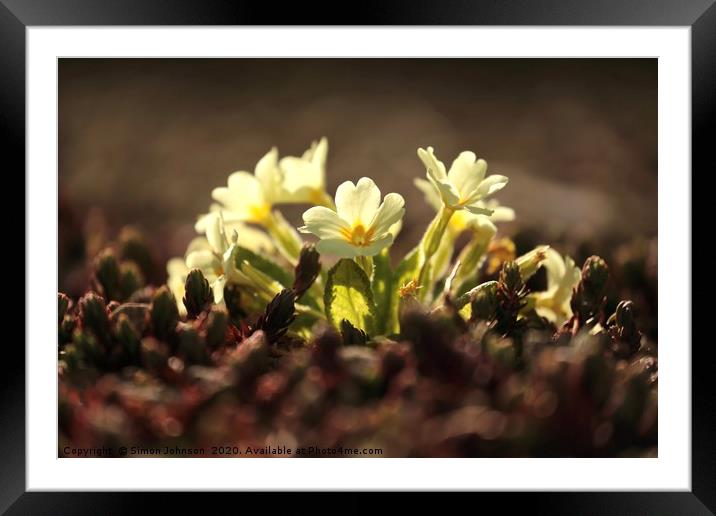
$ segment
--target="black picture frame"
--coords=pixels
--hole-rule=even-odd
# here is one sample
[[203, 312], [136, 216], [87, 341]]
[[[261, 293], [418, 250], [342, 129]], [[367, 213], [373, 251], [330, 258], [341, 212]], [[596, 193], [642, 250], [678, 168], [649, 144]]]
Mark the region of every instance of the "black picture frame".
[[[589, 0], [507, 0], [478, 3], [468, 0], [445, 2], [414, 1], [390, 2], [357, 2], [348, 9], [343, 3], [280, 4], [237, 1], [95, 0], [0, 0], [0, 146], [6, 178], [25, 168], [25, 28], [33, 26], [88, 25], [399, 25], [646, 25], [691, 26], [692, 118], [692, 169], [713, 174], [712, 146], [716, 108], [716, 7], [713, 0]], [[692, 488], [691, 492], [541, 493], [480, 494], [482, 504], [498, 505], [503, 512], [522, 507], [551, 514], [709, 514], [716, 510], [716, 410], [710, 382], [714, 353], [710, 340], [692, 340], [669, 345], [692, 346]], [[25, 351], [17, 338], [4, 337], [3, 364], [21, 364], [3, 368], [0, 378], [0, 512], [11, 514], [119, 514], [143, 509], [160, 495], [145, 493], [83, 493], [25, 492]], [[186, 495], [162, 496], [162, 511], [184, 513], [193, 505]], [[353, 495], [353, 500], [342, 507], [362, 512], [376, 504], [372, 495]], [[693, 309], [692, 321], [706, 316], [709, 305], [686, 299]], [[212, 507], [227, 502], [229, 495], [210, 494]], [[421, 495], [412, 498], [422, 505]], [[307, 501], [313, 510], [317, 501]]]

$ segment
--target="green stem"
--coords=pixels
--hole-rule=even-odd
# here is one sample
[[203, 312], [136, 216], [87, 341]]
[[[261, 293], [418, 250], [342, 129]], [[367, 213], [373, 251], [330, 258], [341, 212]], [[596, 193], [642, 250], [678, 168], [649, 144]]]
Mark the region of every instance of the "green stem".
[[441, 241], [448, 226], [450, 219], [454, 213], [454, 209], [444, 206], [442, 206], [428, 228], [423, 238], [422, 244], [423, 254], [423, 261], [418, 278], [418, 282], [421, 288], [423, 296], [427, 294], [430, 289], [428, 277], [430, 268], [430, 260], [439, 248]]
[[372, 257], [366, 256], [356, 256], [354, 259], [355, 261], [364, 271], [370, 282], [373, 274], [373, 261]]
[[473, 235], [471, 240], [465, 247], [458, 258], [462, 264], [453, 283], [454, 287], [458, 290], [468, 281], [475, 277], [477, 269], [495, 233], [490, 231], [473, 230]]
[[296, 311], [300, 314], [304, 314], [313, 316], [320, 320], [325, 320], [326, 317], [324, 313], [317, 310], [309, 306], [301, 304], [296, 303], [294, 306]]
[[302, 243], [301, 238], [292, 226], [276, 211], [272, 211], [265, 220], [264, 224], [267, 231], [274, 241], [280, 253], [293, 265], [297, 263], [300, 255]]

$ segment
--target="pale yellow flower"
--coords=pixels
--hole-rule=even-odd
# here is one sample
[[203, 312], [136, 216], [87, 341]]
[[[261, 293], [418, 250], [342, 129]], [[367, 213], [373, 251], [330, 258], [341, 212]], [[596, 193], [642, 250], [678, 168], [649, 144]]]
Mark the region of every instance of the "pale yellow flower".
[[315, 143], [300, 157], [287, 156], [279, 160], [278, 148], [274, 147], [256, 163], [253, 174], [246, 171], [233, 172], [229, 177], [227, 186], [216, 188], [212, 191], [212, 198], [220, 204], [227, 222], [252, 222], [266, 226], [273, 205], [283, 203], [296, 203], [325, 204], [328, 198], [325, 192], [325, 167], [328, 145], [326, 137]]
[[[238, 244], [258, 254], [273, 254], [276, 249], [274, 244], [271, 239], [263, 230], [247, 225], [239, 220], [229, 212], [222, 210], [220, 205], [212, 203], [209, 213], [200, 216], [194, 226], [196, 231], [202, 235], [206, 233], [209, 224], [220, 211], [224, 224], [224, 230], [227, 235], [238, 234]], [[198, 241], [205, 240], [205, 237], [198, 237]]]
[[183, 302], [183, 298], [185, 294], [185, 285], [187, 276], [190, 271], [190, 269], [186, 266], [185, 259], [176, 257], [177, 258], [171, 258], [167, 263], [167, 273], [168, 277], [167, 282], [168, 287], [174, 296], [181, 316], [185, 316], [187, 312]]
[[278, 164], [282, 174], [282, 202], [293, 203], [305, 203], [317, 205], [325, 205], [330, 199], [325, 192], [326, 176], [325, 168], [328, 149], [328, 140], [324, 137], [319, 141], [314, 141], [309, 149], [305, 151], [301, 157], [288, 156], [281, 159]]
[[317, 250], [322, 253], [347, 258], [359, 256], [373, 256], [393, 242], [395, 225], [402, 217], [405, 211], [405, 203], [403, 197], [396, 193], [388, 193], [381, 204], [381, 192], [371, 178], [363, 177], [355, 184], [348, 180], [338, 187], [335, 198], [336, 211], [322, 206], [312, 207], [303, 214], [304, 226], [298, 229], [304, 233], [312, 233], [320, 239], [317, 245]]
[[469, 151], [461, 152], [453, 162], [448, 172], [441, 161], [436, 158], [432, 146], [426, 149], [418, 148], [418, 155], [427, 169], [427, 177], [438, 193], [444, 206], [454, 210], [467, 210], [474, 214], [491, 215], [493, 211], [485, 207], [479, 202], [503, 188], [508, 183], [508, 178], [501, 175], [486, 176], [487, 164], [483, 159], [477, 159], [475, 154]]
[[226, 282], [227, 270], [230, 266], [231, 247], [226, 235], [222, 219], [220, 214], [213, 214], [213, 216], [207, 223], [205, 243], [198, 239], [192, 242], [193, 246], [186, 256], [186, 266], [190, 269], [200, 269], [212, 289], [215, 303], [220, 304], [223, 300], [223, 292]]
[[229, 177], [227, 186], [216, 188], [212, 191], [212, 198], [220, 204], [228, 220], [235, 221], [251, 222], [264, 225], [271, 214], [272, 205], [280, 200], [282, 193], [282, 174], [278, 165], [278, 150], [274, 147], [256, 164], [253, 174], [244, 170], [232, 173]]
[[[473, 227], [480, 227], [487, 218], [492, 223], [513, 221], [515, 218], [515, 213], [513, 209], [502, 205], [495, 199], [491, 199], [484, 201], [477, 201], [476, 206], [492, 212], [489, 214], [483, 214], [479, 215], [466, 210], [458, 210], [452, 216], [448, 225], [449, 230], [455, 234], [459, 233], [466, 229]], [[414, 181], [415, 186], [423, 192], [426, 202], [430, 205], [437, 211], [442, 207], [442, 200], [439, 193], [430, 181], [417, 177]]]
[[530, 295], [534, 300], [536, 312], [559, 326], [572, 316], [572, 310], [570, 304], [573, 290], [581, 279], [580, 269], [570, 257], [563, 258], [558, 252], [550, 248], [546, 252], [546, 258], [543, 264], [547, 272], [547, 291], [537, 292]]

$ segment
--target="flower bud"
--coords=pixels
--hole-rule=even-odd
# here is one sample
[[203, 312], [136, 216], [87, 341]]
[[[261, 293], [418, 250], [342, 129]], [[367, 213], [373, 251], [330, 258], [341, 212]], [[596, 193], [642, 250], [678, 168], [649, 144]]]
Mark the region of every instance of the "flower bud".
[[165, 285], [158, 289], [154, 295], [151, 306], [151, 322], [154, 333], [159, 339], [165, 339], [169, 336], [174, 334], [179, 318], [178, 309], [173, 295]]
[[80, 357], [90, 364], [97, 366], [101, 365], [106, 356], [99, 344], [97, 339], [93, 332], [87, 331], [83, 331], [79, 329], [74, 330], [72, 340], [72, 344], [78, 351]]
[[628, 300], [624, 300], [619, 303], [614, 314], [607, 323], [612, 325], [610, 329], [610, 333], [614, 340], [614, 345], [613, 349], [616, 355], [622, 358], [630, 356], [639, 350], [642, 335], [637, 326], [635, 310], [633, 302]]
[[254, 330], [263, 330], [269, 343], [274, 343], [287, 332], [288, 327], [296, 317], [295, 308], [296, 293], [291, 289], [284, 289], [274, 297], [272, 301], [268, 304], [264, 313], [260, 317], [255, 326]]
[[205, 347], [196, 329], [187, 325], [183, 325], [179, 331], [179, 350], [184, 357], [186, 363], [192, 364], [196, 364], [204, 362], [206, 357]]
[[96, 257], [94, 268], [94, 276], [93, 281], [97, 289], [108, 301], [121, 299], [120, 286], [120, 271], [118, 262], [112, 250], [106, 248]]
[[123, 260], [128, 260], [134, 262], [138, 267], [141, 272], [143, 277], [148, 278], [154, 277], [155, 269], [155, 265], [148, 247], [141, 233], [134, 228], [126, 226], [121, 230], [118, 238], [120, 255]]
[[309, 289], [316, 279], [320, 271], [321, 266], [320, 261], [320, 255], [316, 250], [314, 244], [304, 244], [301, 250], [298, 263], [295, 268], [295, 277], [293, 285], [293, 289], [297, 298], [301, 297], [305, 291]]
[[591, 299], [600, 301], [605, 296], [609, 270], [605, 261], [601, 258], [597, 256], [590, 256], [584, 263], [582, 271], [582, 282], [586, 292]]
[[122, 300], [127, 300], [138, 290], [144, 286], [144, 278], [138, 266], [134, 262], [129, 261], [121, 263], [120, 267], [119, 288]]
[[520, 268], [516, 261], [508, 261], [504, 263], [499, 276], [499, 283], [509, 292], [519, 292], [524, 286], [524, 282], [520, 270]]
[[188, 273], [185, 285], [185, 294], [183, 300], [184, 306], [186, 307], [188, 315], [193, 318], [197, 317], [212, 301], [212, 292], [209, 284], [202, 273], [200, 269], [193, 269]]
[[228, 314], [226, 310], [220, 307], [213, 307], [208, 315], [206, 331], [206, 339], [207, 345], [211, 348], [216, 348], [220, 346], [224, 343], [228, 326]]
[[102, 342], [106, 342], [109, 340], [110, 328], [109, 319], [106, 311], [104, 299], [100, 296], [91, 292], [85, 295], [79, 302], [80, 319], [83, 328], [93, 332], [95, 337]]
[[122, 313], [118, 317], [115, 329], [115, 334], [118, 341], [127, 355], [134, 360], [139, 358], [140, 344], [140, 336], [132, 324], [129, 318], [126, 314]]
[[574, 313], [578, 314], [580, 321], [584, 324], [591, 324], [598, 321], [601, 317], [602, 310], [606, 299], [606, 290], [608, 277], [609, 273], [607, 264], [603, 259], [597, 256], [591, 256], [585, 262], [582, 269], [581, 280], [577, 287], [571, 300], [571, 307]]
[[517, 258], [516, 262], [519, 267], [520, 272], [523, 282], [525, 282], [535, 274], [546, 257], [546, 252], [549, 246], [539, 246], [531, 251]]
[[616, 309], [615, 316], [616, 322], [618, 326], [627, 330], [631, 330], [636, 329], [634, 303], [629, 300], [624, 300], [619, 302]]

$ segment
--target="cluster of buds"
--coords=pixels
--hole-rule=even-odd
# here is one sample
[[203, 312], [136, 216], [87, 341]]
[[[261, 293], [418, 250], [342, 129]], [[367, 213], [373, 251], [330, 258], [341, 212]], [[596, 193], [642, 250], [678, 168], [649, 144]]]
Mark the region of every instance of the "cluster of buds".
[[[503, 358], [511, 338], [488, 330], [482, 320], [462, 326], [455, 323], [454, 314], [407, 311], [401, 319], [406, 329], [400, 339], [366, 343], [351, 341], [356, 332], [347, 327], [343, 335], [324, 324], [308, 343], [276, 356], [266, 330], [254, 327], [250, 335], [215, 347], [221, 326], [230, 334], [227, 312], [211, 311], [175, 328], [176, 343], [128, 331], [130, 314], [122, 314], [115, 339], [126, 345], [139, 343], [142, 362], [129, 370], [97, 365], [103, 379], [89, 384], [70, 374], [60, 376], [61, 436], [63, 442], [82, 442], [101, 445], [117, 441], [155, 447], [181, 440], [209, 454], [210, 447], [219, 442], [240, 447], [276, 445], [292, 447], [377, 448], [383, 456], [612, 456], [618, 454], [654, 455], [656, 444], [656, 357], [619, 358], [602, 344], [605, 336], [580, 331], [566, 348], [545, 340], [543, 345], [525, 354], [522, 368]], [[107, 322], [95, 310], [99, 295], [83, 300], [87, 331], [102, 333]], [[111, 406], [118, 423], [109, 436], [100, 416]], [[505, 286], [513, 289], [520, 285], [505, 277]], [[79, 392], [94, 403], [81, 404]], [[261, 325], [268, 329], [271, 313]], [[627, 328], [620, 314], [619, 328]], [[204, 318], [206, 327], [195, 324]]]

